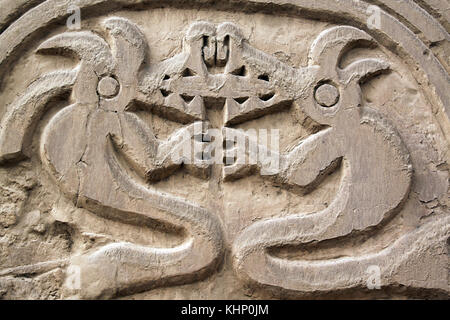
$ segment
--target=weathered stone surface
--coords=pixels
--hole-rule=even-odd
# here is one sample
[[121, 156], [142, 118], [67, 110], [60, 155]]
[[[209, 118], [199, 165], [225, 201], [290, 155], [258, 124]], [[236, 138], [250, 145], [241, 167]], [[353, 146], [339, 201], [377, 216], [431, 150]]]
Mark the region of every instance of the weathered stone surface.
[[160, 1], [86, 0], [76, 2], [81, 14], [80, 30], [69, 30], [72, 1], [0, 1], [0, 297], [7, 299], [124, 298], [251, 298], [449, 298], [450, 175], [450, 99], [448, 9], [435, 1], [376, 1], [349, 0], [247, 1], [168, 1], [163, 9]]

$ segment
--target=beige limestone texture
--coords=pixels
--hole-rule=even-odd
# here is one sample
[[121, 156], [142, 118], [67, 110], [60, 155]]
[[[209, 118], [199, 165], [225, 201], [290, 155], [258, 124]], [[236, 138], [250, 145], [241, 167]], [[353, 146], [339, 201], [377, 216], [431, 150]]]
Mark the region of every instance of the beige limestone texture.
[[[449, 182], [450, 100], [448, 7], [435, 1], [273, 1], [170, 1], [80, 0], [81, 30], [69, 30], [65, 25], [71, 1], [0, 1], [0, 266], [0, 299], [124, 298], [129, 299], [154, 299], [445, 298], [450, 298], [449, 269], [450, 205]], [[181, 145], [192, 144], [203, 150], [211, 142], [197, 136], [196, 125], [206, 134], [215, 128], [225, 136], [232, 133], [247, 143], [240, 153], [232, 156], [233, 149], [224, 149], [224, 157], [236, 158], [234, 164], [213, 164], [177, 156]], [[280, 129], [279, 151], [258, 144], [252, 151], [248, 129]], [[239, 157], [251, 158], [261, 149], [279, 158], [279, 171], [266, 175], [267, 163], [239, 164]], [[366, 25], [369, 5], [380, 7], [380, 25], [374, 29]], [[380, 288], [370, 289], [367, 284], [374, 266], [380, 271]]]

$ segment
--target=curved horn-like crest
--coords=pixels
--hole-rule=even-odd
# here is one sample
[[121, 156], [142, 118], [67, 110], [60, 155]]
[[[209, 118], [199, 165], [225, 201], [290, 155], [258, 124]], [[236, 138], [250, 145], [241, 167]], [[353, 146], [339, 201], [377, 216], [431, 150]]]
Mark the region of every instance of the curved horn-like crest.
[[339, 71], [341, 79], [346, 83], [347, 83], [353, 80], [361, 81], [370, 76], [378, 73], [379, 72], [388, 70], [390, 68], [390, 64], [382, 60], [378, 59], [369, 58], [367, 59], [362, 59], [358, 61], [352, 63], [344, 69]]
[[[129, 59], [125, 62], [128, 68], [132, 67], [137, 70], [144, 60], [147, 48], [147, 42], [145, 36], [135, 24], [126, 19], [117, 17], [107, 18], [103, 23], [103, 26], [108, 30], [116, 43], [115, 50], [118, 51], [119, 49], [128, 55], [132, 55], [133, 59]], [[121, 59], [122, 55], [118, 52], [115, 53], [116, 59]], [[117, 42], [121, 42], [121, 46], [117, 45]], [[120, 65], [120, 61], [117, 61], [117, 65]], [[131, 62], [133, 66], [129, 66]]]
[[111, 54], [109, 45], [100, 37], [92, 32], [82, 31], [80, 32], [69, 32], [57, 35], [42, 43], [37, 50], [37, 53], [45, 54], [66, 53], [75, 53], [78, 58], [92, 66], [97, 74], [106, 74], [111, 72], [114, 64], [113, 58]]
[[373, 42], [373, 38], [363, 31], [353, 27], [345, 26], [339, 26], [327, 30], [321, 33], [311, 46], [309, 57], [310, 65], [320, 65], [327, 64], [337, 65], [344, 49], [353, 43], [360, 41]]
[[3, 119], [0, 128], [0, 162], [8, 161], [14, 159], [21, 158], [24, 154], [24, 150], [27, 140], [31, 135], [33, 127], [45, 111], [45, 107], [52, 98], [70, 91], [74, 84], [78, 70], [71, 71], [57, 72], [45, 75], [33, 82], [28, 88], [25, 94], [17, 100]]

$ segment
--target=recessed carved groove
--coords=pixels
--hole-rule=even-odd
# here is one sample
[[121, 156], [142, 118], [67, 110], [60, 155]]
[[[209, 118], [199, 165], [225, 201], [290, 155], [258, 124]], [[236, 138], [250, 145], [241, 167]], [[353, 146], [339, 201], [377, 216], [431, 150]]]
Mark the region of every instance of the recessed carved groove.
[[242, 97], [238, 98], [234, 98], [234, 100], [240, 104], [242, 104], [246, 102], [249, 98], [250, 97]]
[[[226, 121], [227, 126], [231, 126], [236, 125], [244, 122], [260, 118], [270, 114], [283, 111], [289, 109], [292, 105], [292, 101], [282, 101], [284, 102], [275, 103], [269, 106], [270, 107], [265, 107], [255, 108], [249, 111], [245, 111], [238, 115], [233, 117], [233, 118]], [[263, 104], [263, 101], [259, 102]]]
[[231, 74], [238, 76], [243, 77], [247, 76], [248, 72], [247, 74], [247, 68], [244, 66], [241, 67], [231, 72]]
[[182, 98], [186, 103], [190, 103], [194, 98], [194, 96], [185, 95], [181, 95]]
[[162, 89], [160, 91], [163, 97], [168, 97], [172, 92]]
[[182, 77], [191, 77], [195, 76], [195, 72], [188, 68], [186, 68], [181, 74]]
[[268, 101], [274, 97], [275, 95], [275, 93], [271, 92], [272, 93], [268, 93], [260, 96], [258, 97], [263, 101]]

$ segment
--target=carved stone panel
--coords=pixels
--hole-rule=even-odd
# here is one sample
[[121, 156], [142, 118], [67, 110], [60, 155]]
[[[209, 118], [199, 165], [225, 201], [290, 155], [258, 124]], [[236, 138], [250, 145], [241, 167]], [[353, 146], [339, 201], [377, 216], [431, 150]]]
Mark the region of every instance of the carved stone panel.
[[289, 1], [167, 1], [60, 1], [0, 1], [0, 241], [0, 297], [42, 299], [158, 298], [162, 299], [367, 298], [449, 298], [450, 175], [450, 128], [449, 25], [445, 9], [435, 1], [355, 1], [351, 0]]

